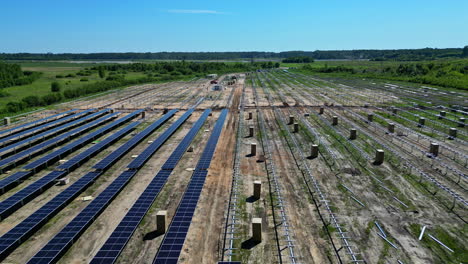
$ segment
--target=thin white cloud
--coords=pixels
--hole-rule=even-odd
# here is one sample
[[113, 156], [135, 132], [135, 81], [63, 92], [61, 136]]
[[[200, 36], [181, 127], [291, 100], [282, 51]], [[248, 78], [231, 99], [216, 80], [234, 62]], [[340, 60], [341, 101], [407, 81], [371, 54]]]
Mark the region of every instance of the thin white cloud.
[[190, 9], [172, 9], [167, 11], [170, 13], [175, 13], [192, 14], [223, 14], [225, 13], [213, 10], [208, 10]]

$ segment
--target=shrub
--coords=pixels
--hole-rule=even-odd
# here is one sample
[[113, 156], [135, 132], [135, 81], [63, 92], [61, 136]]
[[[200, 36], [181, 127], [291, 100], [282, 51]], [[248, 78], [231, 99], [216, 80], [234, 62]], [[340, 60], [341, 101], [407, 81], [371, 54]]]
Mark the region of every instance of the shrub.
[[20, 101], [21, 102], [11, 102], [7, 103], [6, 107], [6, 111], [9, 112], [13, 113], [21, 111], [25, 109], [26, 107], [25, 103]]
[[49, 94], [42, 96], [42, 100], [45, 105], [50, 105], [54, 103], [59, 102], [62, 98], [62, 97], [61, 93], [51, 93], [53, 94]]
[[60, 83], [56, 82], [52, 82], [51, 85], [51, 91], [54, 92], [60, 92], [61, 88], [61, 87]]
[[80, 81], [83, 82], [89, 81], [88, 78], [81, 78]]
[[29, 107], [41, 106], [42, 104], [41, 100], [38, 96], [32, 95], [33, 96], [28, 96], [22, 99], [23, 102]]

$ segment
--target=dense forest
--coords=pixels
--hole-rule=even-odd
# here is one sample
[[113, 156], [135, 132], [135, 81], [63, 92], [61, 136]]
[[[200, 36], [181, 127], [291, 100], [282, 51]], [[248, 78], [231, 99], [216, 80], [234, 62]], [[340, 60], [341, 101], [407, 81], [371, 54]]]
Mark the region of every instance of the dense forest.
[[371, 66], [365, 65], [341, 65], [330, 67], [326, 65], [320, 67], [309, 65], [302, 66], [301, 70], [308, 72], [313, 72], [321, 74], [333, 74], [360, 77], [387, 79], [406, 81], [424, 84], [437, 85], [436, 86], [457, 88], [463, 90], [468, 90], [468, 59], [458, 59], [460, 60], [435, 61], [412, 63], [394, 63], [383, 65], [376, 63]]
[[310, 57], [302, 56], [298, 57], [293, 57], [287, 58], [282, 60], [283, 63], [310, 63], [314, 62], [314, 59]]
[[0, 62], [0, 88], [18, 85], [22, 85], [31, 83], [39, 77], [41, 73], [26, 71], [24, 73], [19, 65], [15, 64], [4, 63]]
[[279, 60], [294, 57], [310, 57], [319, 60], [335, 60], [350, 59], [355, 60], [359, 59], [368, 60], [394, 60], [405, 61], [428, 60], [443, 58], [460, 58], [463, 54], [463, 48], [451, 48], [441, 49], [426, 48], [422, 49], [377, 50], [355, 50], [303, 51], [267, 52], [177, 52], [135, 53], [131, 52], [123, 53], [64, 53], [60, 54], [46, 53], [16, 53], [12, 54], [6, 53], [0, 53], [0, 60], [101, 60], [249, 60], [258, 58]]

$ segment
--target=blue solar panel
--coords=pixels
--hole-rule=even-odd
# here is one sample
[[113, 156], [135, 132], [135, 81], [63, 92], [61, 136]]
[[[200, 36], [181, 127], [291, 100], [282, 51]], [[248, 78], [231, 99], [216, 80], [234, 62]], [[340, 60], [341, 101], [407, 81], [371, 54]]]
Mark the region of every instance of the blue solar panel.
[[[78, 180], [47, 203], [38, 210], [0, 238], [0, 260], [3, 259], [12, 251], [33, 234], [41, 227], [47, 223], [47, 221], [57, 213], [69, 203], [80, 193], [95, 181], [100, 176], [104, 173], [104, 169], [98, 171], [90, 172]], [[141, 140], [160, 126], [162, 121], [166, 120], [172, 116], [172, 114], [167, 115], [154, 123], [125, 143], [123, 146], [126, 146], [126, 150], [124, 153], [120, 147], [102, 160], [105, 160], [110, 156], [115, 161], [121, 158], [131, 149], [141, 142]], [[136, 142], [134, 138], [140, 138]], [[106, 169], [110, 167], [109, 165]]]
[[[33, 170], [37, 170], [43, 167], [45, 167], [49, 164], [59, 159], [81, 147], [81, 146], [90, 142], [99, 136], [106, 132], [110, 130], [109, 126], [115, 127], [117, 125], [114, 123], [120, 120], [117, 120], [112, 123], [79, 139], [71, 143], [66, 145], [60, 149], [55, 151], [36, 160], [30, 163], [23, 167], [24, 169]], [[87, 127], [92, 125], [94, 126], [98, 121], [103, 120], [107, 120], [111, 118], [115, 118], [119, 113], [113, 113], [100, 119], [84, 125]]]
[[25, 146], [29, 148], [33, 141], [44, 140], [45, 138], [60, 132], [64, 130], [70, 129], [84, 122], [100, 116], [110, 111], [106, 109], [74, 121], [45, 131], [34, 136], [27, 138], [26, 139], [7, 146], [0, 149], [1, 157], [3, 158], [7, 156], [12, 152], [17, 150], [17, 149]]
[[[0, 218], [3, 219], [41, 193], [46, 189], [53, 185], [55, 180], [68, 174], [68, 171], [54, 171], [47, 175], [21, 190], [16, 193], [12, 196], [1, 202], [0, 203]], [[131, 114], [127, 117], [122, 118], [84, 137], [82, 141], [78, 140], [68, 145], [80, 145], [84, 142], [89, 142], [98, 136], [104, 134], [125, 122], [136, 115]], [[99, 147], [93, 146], [93, 153], [88, 153], [88, 155], [95, 155], [106, 148], [110, 143], [105, 140], [96, 145]], [[116, 133], [121, 137], [130, 131], [126, 128], [124, 128], [125, 133]], [[79, 156], [84, 160], [89, 158], [89, 156]], [[111, 137], [111, 141], [115, 141], [119, 138]], [[82, 160], [73, 160], [79, 164], [80, 164]], [[133, 128], [133, 123], [131, 126]]]
[[[138, 169], [129, 169], [120, 175], [84, 209], [66, 226], [35, 255], [28, 263], [45, 263], [56, 262], [82, 233], [107, 206], [118, 194], [138, 171]], [[165, 131], [157, 138], [155, 142], [164, 142], [163, 139], [171, 135], [184, 122], [178, 122], [181, 120], [185, 120], [189, 117], [184, 114]], [[150, 145], [147, 149], [150, 148], [155, 151], [147, 154], [151, 155], [160, 148], [159, 147], [155, 148]], [[170, 133], [165, 133], [169, 131], [173, 131]]]
[[128, 169], [137, 169], [141, 168], [146, 161], [153, 155], [155, 151], [161, 147], [164, 143], [178, 128], [189, 116], [193, 113], [194, 109], [190, 109], [185, 113], [168, 129], [152, 143], [136, 158], [129, 164]]
[[163, 124], [179, 110], [171, 110], [162, 117], [152, 124], [145, 129], [125, 144], [119, 147], [118, 151], [114, 152], [117, 154], [110, 155], [105, 158], [92, 167], [98, 170], [105, 170], [114, 164], [118, 158], [121, 158], [118, 154], [122, 153], [125, 154], [132, 148], [141, 141], [148, 136]]
[[95, 145], [91, 147], [70, 159], [66, 162], [58, 166], [57, 165], [57, 169], [63, 169], [69, 171], [77, 167], [89, 159], [94, 156], [104, 148], [106, 148], [121, 138], [135, 128], [140, 122], [134, 122], [116, 133], [112, 135]]
[[58, 120], [38, 126], [6, 137], [0, 139], [0, 142], [2, 146], [9, 144], [9, 142], [18, 138], [26, 137], [33, 134], [38, 132], [39, 131], [56, 126], [56, 125], [64, 123], [64, 121], [69, 121], [88, 114], [93, 111], [94, 111], [94, 109], [90, 109], [85, 111], [74, 114]]
[[65, 190], [63, 191], [19, 224], [5, 234], [0, 239], [0, 260], [2, 260], [23, 242], [33, 234], [51, 218], [75, 198], [97, 178], [104, 172], [89, 172]]
[[[82, 126], [63, 134], [41, 143], [37, 145], [15, 154], [0, 161], [0, 171], [5, 170], [5, 168], [11, 168], [16, 166], [22, 161], [26, 159], [30, 159], [35, 156], [51, 148], [56, 147], [62, 144], [67, 142], [71, 139], [80, 135], [85, 132], [90, 130], [101, 124], [110, 120], [113, 115], [111, 115], [99, 119], [85, 126]], [[2, 184], [0, 180], [0, 189]]]
[[179, 257], [198, 202], [208, 171], [206, 170], [209, 166], [226, 118], [228, 112], [225, 108], [221, 113], [217, 121], [201, 157], [194, 172], [187, 188], [173, 218], [170, 226], [161, 244], [153, 263], [161, 264], [172, 263], [177, 263]]
[[0, 219], [2, 220], [22, 206], [37, 196], [42, 190], [47, 188], [54, 184], [54, 180], [64, 177], [68, 173], [63, 171], [52, 171], [52, 172], [31, 184], [17, 192], [0, 203]]
[[27, 123], [8, 129], [0, 131], [0, 135], [2, 138], [8, 135], [13, 135], [11, 134], [17, 133], [42, 123], [49, 122], [59, 118], [61, 118], [72, 113], [77, 111], [76, 109], [72, 109], [72, 110], [67, 111], [50, 116], [37, 120]]
[[30, 177], [34, 174], [32, 171], [20, 171], [18, 172], [17, 172], [12, 175], [5, 178], [0, 181], [0, 194], [2, 194], [14, 187], [17, 184], [26, 179]]
[[148, 186], [113, 232], [106, 242], [91, 262], [92, 264], [105, 263], [114, 263], [118, 257], [139, 224], [145, 215], [163, 187], [177, 162], [178, 162], [189, 145], [207, 118], [211, 110], [205, 110], [204, 112], [198, 120], [193, 126], [171, 155], [167, 160], [160, 171], [153, 179]]

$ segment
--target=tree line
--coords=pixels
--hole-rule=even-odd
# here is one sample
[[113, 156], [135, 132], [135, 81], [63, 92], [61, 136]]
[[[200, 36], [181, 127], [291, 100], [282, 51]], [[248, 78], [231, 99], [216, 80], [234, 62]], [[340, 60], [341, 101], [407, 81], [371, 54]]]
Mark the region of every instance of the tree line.
[[322, 67], [313, 67], [309, 65], [305, 65], [301, 69], [306, 71], [319, 73], [348, 75], [359, 77], [387, 79], [391, 79], [426, 84], [455, 88], [463, 90], [468, 90], [468, 59], [460, 59], [458, 60], [448, 60], [429, 62], [405, 63], [392, 63], [391, 65], [381, 66], [375, 63], [373, 66], [355, 65], [350, 65], [346, 66], [342, 65], [331, 67], [326, 65]]
[[247, 52], [162, 52], [150, 53], [152, 52], [140, 53], [131, 52], [123, 53], [20, 53], [0, 53], [0, 60], [100, 60], [249, 60], [258, 58], [279, 60], [294, 57], [311, 57], [318, 60], [338, 60], [342, 59], [353, 60], [363, 59], [364, 60], [388, 60], [403, 61], [432, 60], [442, 58], [459, 58], [464, 56], [463, 48], [447, 48], [443, 49], [429, 48], [421, 49], [376, 50], [333, 50], [323, 51], [319, 50], [313, 51], [295, 51], [273, 52], [259, 52], [255, 51]]
[[40, 73], [36, 72], [26, 71], [23, 72], [20, 65], [0, 62], [0, 88], [2, 88], [19, 85], [30, 84], [40, 76]]
[[310, 57], [302, 56], [298, 56], [300, 57], [293, 57], [287, 58], [282, 60], [283, 63], [310, 63], [314, 62], [314, 59]]

